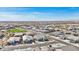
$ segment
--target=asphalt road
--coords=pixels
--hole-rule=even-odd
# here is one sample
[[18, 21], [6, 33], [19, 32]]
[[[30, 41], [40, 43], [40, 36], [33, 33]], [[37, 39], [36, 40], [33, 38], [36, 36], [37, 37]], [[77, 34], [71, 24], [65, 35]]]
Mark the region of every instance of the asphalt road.
[[32, 48], [44, 46], [49, 45], [57, 42], [53, 41], [50, 41], [48, 42], [36, 44], [22, 44], [14, 46], [6, 46], [0, 50], [3, 51], [11, 51], [17, 49], [23, 49], [31, 47]]
[[78, 48], [76, 49], [79, 50], [79, 45], [73, 44], [75, 43], [66, 42], [66, 41], [54, 36], [48, 35], [46, 36], [48, 36], [54, 40], [55, 40], [66, 45], [76, 47], [74, 48]]

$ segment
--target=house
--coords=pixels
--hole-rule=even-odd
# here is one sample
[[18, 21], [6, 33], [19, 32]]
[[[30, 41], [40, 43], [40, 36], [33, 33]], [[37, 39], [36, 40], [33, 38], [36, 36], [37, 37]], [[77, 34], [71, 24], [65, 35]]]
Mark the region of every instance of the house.
[[64, 33], [60, 31], [54, 31], [56, 32], [52, 32], [51, 35], [58, 37], [60, 35], [64, 35]]
[[21, 38], [19, 37], [11, 37], [7, 40], [7, 44], [10, 45], [16, 45], [16, 44], [21, 42]]
[[77, 51], [79, 50], [75, 47], [71, 46], [67, 46], [60, 48], [64, 51]]
[[44, 34], [40, 33], [39, 33], [35, 35], [34, 38], [36, 41], [48, 41], [48, 39]]
[[33, 32], [26, 32], [25, 34], [29, 36], [33, 36], [37, 33]]
[[54, 32], [56, 30], [53, 28], [49, 25], [48, 25], [44, 27], [44, 30], [48, 30], [50, 32]]
[[1, 33], [0, 35], [0, 39], [2, 39], [5, 35]]
[[67, 35], [66, 37], [68, 41], [69, 39], [71, 43], [79, 43], [79, 37], [77, 36], [71, 35]]
[[1, 32], [6, 32], [8, 30], [1, 30]]
[[49, 33], [51, 31], [47, 30], [41, 30], [41, 32], [45, 33]]
[[68, 35], [72, 34], [72, 32], [70, 31], [65, 31], [64, 33]]
[[17, 36], [15, 37], [19, 36], [19, 37], [23, 35], [23, 33], [14, 33], [14, 36]]
[[32, 36], [24, 35], [22, 38], [24, 43], [32, 43], [33, 41], [33, 37]]

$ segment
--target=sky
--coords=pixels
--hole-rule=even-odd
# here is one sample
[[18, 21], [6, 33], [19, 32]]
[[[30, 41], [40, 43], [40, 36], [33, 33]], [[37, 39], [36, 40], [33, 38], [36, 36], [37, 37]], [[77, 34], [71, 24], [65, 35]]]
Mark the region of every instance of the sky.
[[73, 21], [78, 20], [79, 22], [79, 8], [77, 7], [0, 7], [0, 21]]

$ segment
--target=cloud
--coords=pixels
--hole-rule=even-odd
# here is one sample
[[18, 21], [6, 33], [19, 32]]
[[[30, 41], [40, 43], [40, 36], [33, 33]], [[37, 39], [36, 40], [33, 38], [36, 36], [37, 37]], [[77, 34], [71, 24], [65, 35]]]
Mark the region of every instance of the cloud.
[[77, 7], [72, 7], [69, 9], [73, 9], [71, 10], [77, 9]]
[[37, 15], [43, 14], [47, 14], [49, 13], [41, 12], [32, 12], [32, 14], [39, 14]]
[[32, 15], [20, 15], [8, 14], [0, 14], [0, 21], [31, 21], [35, 19], [35, 16], [31, 14]]
[[62, 14], [64, 15], [60, 14], [53, 13], [43, 12], [32, 12], [24, 14], [18, 13], [20, 14], [18, 14], [11, 12], [0, 12], [0, 21], [55, 21], [59, 20], [57, 21], [62, 20], [66, 20], [75, 19], [79, 19], [79, 13], [75, 13], [69, 14], [69, 17], [67, 13], [67, 15], [65, 14], [66, 15]]
[[42, 20], [46, 17], [45, 16], [46, 13], [38, 12], [34, 12], [23, 14], [10, 13], [6, 12], [0, 12], [0, 21], [33, 21]]

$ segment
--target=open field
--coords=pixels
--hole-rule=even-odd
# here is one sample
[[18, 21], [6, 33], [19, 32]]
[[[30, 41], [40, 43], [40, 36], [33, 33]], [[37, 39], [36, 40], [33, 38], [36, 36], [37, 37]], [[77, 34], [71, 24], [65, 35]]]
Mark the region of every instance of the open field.
[[21, 32], [26, 32], [26, 30], [19, 28], [13, 28], [15, 29], [10, 29], [6, 31], [8, 32], [12, 32], [13, 33], [18, 32], [16, 33]]

